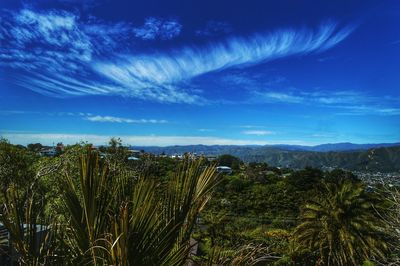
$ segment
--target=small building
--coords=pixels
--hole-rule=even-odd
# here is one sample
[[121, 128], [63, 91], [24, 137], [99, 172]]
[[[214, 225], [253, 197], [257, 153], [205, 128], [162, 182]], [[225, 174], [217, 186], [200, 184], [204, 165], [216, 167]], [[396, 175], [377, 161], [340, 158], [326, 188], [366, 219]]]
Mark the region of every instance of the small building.
[[215, 155], [206, 155], [205, 158], [209, 161], [213, 161], [217, 160], [218, 157]]
[[216, 166], [216, 170], [218, 173], [231, 174], [232, 174], [232, 169], [230, 167], [226, 166], [218, 166], [217, 168]]
[[184, 155], [180, 154], [173, 154], [175, 155], [171, 155], [170, 158], [175, 159], [183, 159], [184, 157]]
[[136, 161], [140, 160], [140, 159], [134, 156], [130, 156], [126, 159], [129, 161]]
[[61, 152], [63, 152], [65, 148], [66, 147], [62, 144], [64, 143], [59, 142], [61, 143], [57, 143], [56, 147], [56, 151], [57, 150]]
[[129, 156], [137, 157], [137, 158], [141, 156], [142, 154], [143, 156], [143, 152], [139, 150], [132, 149], [128, 149], [127, 154], [128, 152]]
[[52, 157], [56, 155], [57, 153], [56, 149], [53, 147], [44, 147], [46, 148], [42, 148], [39, 152], [41, 156]]

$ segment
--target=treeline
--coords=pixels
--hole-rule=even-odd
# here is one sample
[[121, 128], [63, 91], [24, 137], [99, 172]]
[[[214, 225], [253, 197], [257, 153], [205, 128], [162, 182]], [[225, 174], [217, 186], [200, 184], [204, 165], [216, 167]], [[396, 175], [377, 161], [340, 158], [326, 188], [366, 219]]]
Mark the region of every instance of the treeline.
[[206, 155], [215, 155], [230, 154], [235, 156], [246, 162], [264, 162], [270, 165], [278, 167], [286, 167], [300, 169], [307, 167], [322, 168], [330, 167], [338, 168], [354, 171], [385, 172], [393, 172], [400, 171], [400, 146], [396, 144], [397, 146], [344, 151], [309, 151], [300, 149], [290, 145], [273, 147], [274, 146], [252, 146], [214, 145], [210, 146], [202, 145], [175, 146], [165, 147], [141, 147], [146, 151], [157, 154], [161, 154], [163, 152], [167, 154], [182, 154], [186, 152], [193, 152]]
[[288, 167], [300, 169], [308, 166], [316, 168], [330, 167], [347, 169], [353, 171], [386, 172], [393, 172], [400, 171], [400, 147], [386, 147], [384, 148], [379, 148], [362, 151], [334, 152], [318, 152], [296, 151], [288, 151], [276, 149], [264, 149], [249, 151], [251, 152], [236, 155], [242, 159], [249, 162], [266, 162], [271, 165]]
[[[324, 172], [313, 167], [295, 171], [289, 168], [277, 168], [265, 163], [246, 163], [231, 155], [224, 155], [211, 162], [204, 158], [196, 159], [186, 158], [182, 160], [143, 154], [139, 160], [127, 161], [127, 148], [117, 139], [112, 139], [108, 146], [95, 150], [91, 144], [80, 144], [63, 147], [63, 151], [53, 157], [39, 156], [37, 152], [25, 147], [13, 145], [4, 140], [0, 140], [0, 180], [1, 184], [0, 203], [0, 221], [9, 233], [9, 238], [0, 243], [2, 262], [20, 265], [187, 265], [377, 265], [400, 262], [400, 194], [396, 188], [382, 186], [370, 187], [365, 185], [353, 173], [340, 170]], [[215, 167], [219, 165], [229, 166], [234, 170], [231, 175], [215, 174]]]

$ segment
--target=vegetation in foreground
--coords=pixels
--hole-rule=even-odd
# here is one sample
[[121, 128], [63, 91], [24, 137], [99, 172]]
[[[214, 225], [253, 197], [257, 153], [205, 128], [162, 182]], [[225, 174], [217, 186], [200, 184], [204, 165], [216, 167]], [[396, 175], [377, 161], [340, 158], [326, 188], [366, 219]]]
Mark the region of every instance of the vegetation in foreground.
[[[109, 147], [101, 147], [101, 154], [86, 144], [70, 146], [53, 157], [39, 157], [32, 146], [28, 149], [10, 144], [3, 139], [0, 143], [0, 162], [1, 202], [0, 222], [10, 231], [10, 245], [14, 253], [0, 243], [0, 247], [5, 254], [2, 261], [20, 265], [251, 265], [377, 265], [399, 262], [399, 224], [400, 196], [396, 188], [378, 187], [368, 188], [351, 173], [340, 170], [325, 172], [309, 168], [298, 171], [270, 167], [264, 163], [244, 164], [236, 158], [228, 155], [222, 156], [214, 163], [204, 159], [192, 160], [188, 158], [181, 160], [143, 155], [139, 161], [128, 161], [126, 150], [118, 141], [112, 140]], [[218, 175], [215, 171], [215, 164], [230, 166], [234, 169], [233, 175]]]

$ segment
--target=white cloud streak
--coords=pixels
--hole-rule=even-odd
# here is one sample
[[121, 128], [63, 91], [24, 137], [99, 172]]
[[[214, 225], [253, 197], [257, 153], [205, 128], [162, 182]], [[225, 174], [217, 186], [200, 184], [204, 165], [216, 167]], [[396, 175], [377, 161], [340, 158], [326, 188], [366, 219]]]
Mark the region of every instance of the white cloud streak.
[[322, 23], [316, 30], [308, 29], [284, 29], [271, 32], [254, 34], [247, 37], [232, 37], [203, 46], [185, 46], [171, 50], [163, 50], [150, 54], [138, 54], [132, 45], [135, 36], [144, 39], [162, 38], [168, 39], [178, 35], [182, 27], [177, 21], [148, 19], [143, 27], [135, 28], [129, 23], [105, 23], [93, 18], [87, 21], [83, 20], [79, 14], [57, 10], [38, 12], [31, 9], [23, 9], [18, 12], [6, 12], [0, 21], [0, 67], [18, 70], [10, 79], [19, 85], [45, 95], [63, 97], [86, 95], [119, 95], [154, 101], [165, 102], [197, 104], [207, 102], [199, 93], [191, 90], [190, 82], [193, 78], [209, 73], [235, 67], [240, 68], [262, 63], [284, 57], [322, 52], [335, 46], [349, 36], [353, 29], [352, 27], [339, 27], [333, 22]]
[[315, 52], [320, 52], [331, 48], [346, 38], [352, 32], [351, 28], [338, 29], [334, 23], [324, 23], [316, 31], [308, 30], [282, 30], [266, 34], [255, 34], [249, 37], [233, 37], [221, 42], [212, 43], [203, 47], [184, 47], [180, 49], [154, 55], [126, 55], [124, 60], [107, 60], [95, 62], [94, 67], [97, 72], [113, 81], [120, 86], [133, 89], [136, 88], [169, 88], [173, 90], [180, 87], [181, 83], [201, 75], [234, 67], [246, 67], [284, 57]]
[[341, 111], [335, 114], [338, 114], [336, 115], [354, 116], [365, 115], [370, 114], [368, 115], [390, 116], [400, 116], [400, 108], [393, 108], [380, 106], [372, 105], [355, 105], [351, 106], [336, 106], [339, 108], [346, 111]]
[[349, 104], [353, 104], [369, 102], [376, 99], [373, 97], [366, 96], [361, 93], [349, 90], [345, 91], [316, 91], [312, 92], [306, 91], [302, 91], [291, 89], [286, 89], [287, 92], [283, 92], [268, 90], [263, 91], [261, 90], [257, 90], [253, 92], [255, 97], [254, 98], [262, 101], [273, 102], [296, 103], [316, 103], [326, 105]]
[[98, 116], [88, 116], [84, 118], [87, 120], [93, 122], [101, 122], [120, 123], [139, 124], [144, 124], [148, 123], [153, 124], [164, 124], [169, 122], [166, 120], [146, 119], [135, 119], [125, 118], [110, 116], [102, 116], [96, 115]]
[[301, 96], [297, 96], [292, 94], [279, 92], [268, 91], [266, 92], [255, 92], [256, 97], [257, 101], [275, 102], [294, 103], [299, 103], [304, 102], [305, 98]]
[[326, 107], [339, 109], [342, 111], [335, 113], [339, 115], [364, 115], [368, 114], [384, 116], [400, 115], [400, 109], [395, 107], [389, 107], [395, 105], [398, 100], [399, 99], [387, 96], [385, 97], [379, 97], [369, 96], [362, 93], [349, 90], [347, 91], [335, 91], [331, 92], [327, 91], [321, 91], [307, 92], [290, 89], [287, 93], [276, 91], [267, 90], [265, 91], [258, 90], [253, 92], [253, 97], [251, 101], [253, 103], [279, 103], [296, 104], [311, 105], [321, 107]]
[[139, 124], [165, 124], [169, 122], [164, 119], [137, 119], [127, 118], [112, 116], [108, 116], [96, 115], [91, 113], [79, 112], [41, 112], [37, 111], [15, 110], [0, 110], [0, 115], [29, 115], [64, 116], [82, 119], [93, 122], [101, 122], [116, 123]]
[[262, 136], [275, 134], [275, 133], [271, 131], [261, 130], [245, 130], [247, 131], [242, 131], [242, 134], [249, 135], [251, 135]]

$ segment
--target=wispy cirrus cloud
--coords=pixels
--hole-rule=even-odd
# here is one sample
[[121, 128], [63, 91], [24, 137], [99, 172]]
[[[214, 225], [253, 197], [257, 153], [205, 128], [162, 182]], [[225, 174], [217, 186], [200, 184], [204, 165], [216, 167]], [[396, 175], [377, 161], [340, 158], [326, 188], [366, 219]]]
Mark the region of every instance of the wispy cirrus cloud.
[[133, 31], [136, 37], [140, 38], [144, 40], [156, 40], [154, 39], [168, 40], [177, 37], [180, 33], [182, 29], [182, 25], [175, 19], [163, 19], [152, 17], [150, 17], [145, 20], [144, 26], [134, 28]]
[[92, 122], [101, 122], [120, 123], [139, 124], [144, 124], [148, 123], [153, 124], [164, 124], [169, 122], [166, 120], [146, 119], [136, 119], [126, 118], [111, 116], [101, 116], [97, 115], [95, 116], [86, 116], [85, 119]]
[[392, 107], [388, 107], [376, 105], [370, 105], [364, 104], [366, 105], [341, 106], [338, 107], [343, 110], [340, 110], [342, 111], [336, 113], [337, 115], [354, 116], [365, 115], [370, 114], [384, 116], [399, 116], [400, 114], [400, 108]]
[[275, 134], [275, 132], [264, 130], [245, 130], [247, 131], [242, 131], [242, 134], [249, 135], [251, 135], [262, 136]]
[[62, 111], [56, 112], [58, 111], [50, 112], [37, 111], [23, 110], [0, 110], [0, 115], [40, 115], [59, 116], [67, 116], [78, 117], [89, 116], [93, 116], [93, 114], [92, 113], [78, 112], [68, 112]]
[[237, 127], [243, 128], [250, 129], [264, 128], [264, 126], [258, 125], [241, 125]]
[[122, 22], [114, 23], [105, 23], [95, 18], [83, 19], [79, 14], [61, 10], [37, 11], [30, 9], [23, 9], [17, 12], [5, 11], [0, 22], [0, 67], [17, 69], [9, 79], [21, 86], [42, 94], [59, 97], [86, 95], [118, 95], [153, 101], [196, 104], [207, 102], [199, 91], [194, 91], [190, 85], [191, 80], [202, 75], [231, 68], [242, 68], [289, 56], [322, 52], [335, 46], [349, 36], [353, 29], [352, 27], [339, 27], [333, 22], [322, 23], [317, 29], [283, 29], [272, 32], [252, 34], [246, 37], [238, 36], [200, 46], [181, 46], [173, 49], [161, 50], [155, 53], [137, 53], [132, 40], [146, 39], [169, 39], [178, 35], [182, 27], [177, 21], [149, 18], [142, 27], [133, 27], [131, 23]]
[[111, 53], [119, 46], [121, 42], [128, 41], [130, 25], [125, 23], [107, 24], [96, 21], [81, 22], [79, 14], [72, 13], [67, 11], [53, 10], [45, 12], [38, 12], [28, 9], [23, 9], [18, 12], [11, 12], [5, 13], [0, 23], [0, 30], [2, 33], [0, 51], [0, 66], [5, 66], [28, 71], [34, 75], [44, 74], [50, 78], [54, 78], [58, 79], [57, 74], [63, 76], [67, 79], [73, 77], [69, 75], [82, 71], [84, 75], [91, 73], [90, 72], [89, 66], [94, 58], [106, 52]]
[[369, 114], [386, 116], [393, 115], [400, 115], [400, 108], [392, 106], [397, 106], [398, 98], [388, 97], [390, 96], [379, 97], [367, 95], [363, 93], [350, 90], [336, 91], [313, 91], [313, 92], [290, 89], [285, 92], [267, 90], [263, 91], [257, 90], [253, 92], [252, 102], [263, 103], [261, 102], [274, 103], [300, 104], [326, 107], [338, 109], [337, 115], [362, 115]]
[[348, 36], [352, 32], [351, 28], [338, 29], [334, 23], [328, 23], [320, 26], [317, 31], [307, 30], [282, 30], [267, 34], [255, 34], [249, 37], [232, 37], [220, 42], [214, 43], [201, 47], [186, 47], [154, 55], [127, 55], [121, 60], [99, 60], [93, 65], [96, 71], [116, 82], [119, 86], [128, 87], [132, 89], [145, 87], [158, 88], [169, 95], [171, 91], [181, 92], [182, 85], [194, 78], [205, 74], [234, 67], [246, 67], [279, 58], [300, 54], [304, 54], [323, 51], [333, 47]]
[[61, 111], [57, 112], [42, 112], [38, 111], [16, 110], [0, 110], [0, 115], [39, 115], [67, 117], [70, 117], [82, 119], [93, 122], [117, 123], [138, 124], [164, 124], [168, 123], [168, 120], [162, 119], [143, 119], [145, 118], [137, 119], [120, 117], [107, 115], [98, 115], [90, 113], [84, 112], [65, 112]]
[[305, 99], [304, 97], [296, 95], [294, 95], [290, 93], [279, 92], [273, 91], [260, 92], [256, 91], [254, 93], [257, 98], [257, 101], [275, 102], [294, 103], [300, 103], [304, 101]]
[[215, 129], [203, 128], [198, 129], [199, 132], [211, 132], [215, 131]]

